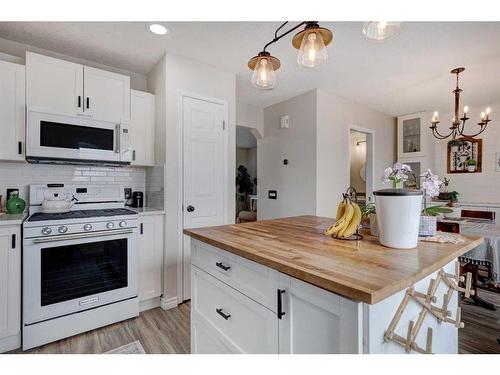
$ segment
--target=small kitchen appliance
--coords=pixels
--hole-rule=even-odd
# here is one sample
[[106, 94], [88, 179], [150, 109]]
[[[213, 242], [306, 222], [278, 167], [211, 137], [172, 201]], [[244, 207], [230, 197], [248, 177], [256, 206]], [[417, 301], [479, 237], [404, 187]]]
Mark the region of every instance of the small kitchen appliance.
[[135, 191], [137, 192], [133, 192], [132, 197], [133, 195], [132, 202], [132, 207], [136, 208], [140, 208], [143, 207], [144, 203], [144, 194], [143, 192]]

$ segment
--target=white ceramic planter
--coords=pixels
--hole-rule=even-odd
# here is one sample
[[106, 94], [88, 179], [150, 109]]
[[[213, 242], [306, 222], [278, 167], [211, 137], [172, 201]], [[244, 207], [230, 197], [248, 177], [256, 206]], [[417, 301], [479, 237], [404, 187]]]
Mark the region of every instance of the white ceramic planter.
[[402, 189], [385, 189], [374, 192], [379, 232], [379, 241], [382, 245], [393, 248], [404, 249], [410, 249], [417, 247], [421, 212], [422, 196], [422, 191], [409, 191]]
[[436, 234], [437, 228], [437, 217], [435, 216], [421, 216], [420, 219], [419, 236], [426, 237], [434, 236]]
[[370, 232], [372, 236], [378, 237], [378, 230], [377, 215], [372, 213], [371, 215], [370, 213]]
[[474, 172], [476, 170], [476, 166], [474, 165], [468, 165], [467, 168], [469, 172]]

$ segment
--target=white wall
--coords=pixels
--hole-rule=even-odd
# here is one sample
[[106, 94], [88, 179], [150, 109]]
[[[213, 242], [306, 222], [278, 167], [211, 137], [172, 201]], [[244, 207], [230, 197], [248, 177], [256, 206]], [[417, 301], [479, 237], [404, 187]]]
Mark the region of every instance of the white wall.
[[[263, 219], [306, 214], [315, 214], [321, 216], [334, 217], [342, 193], [349, 187], [350, 173], [349, 141], [351, 127], [374, 130], [374, 189], [383, 188], [380, 178], [384, 169], [394, 161], [394, 142], [395, 122], [393, 117], [376, 111], [339, 97], [326, 91], [317, 89], [264, 109], [264, 138], [258, 141], [258, 175], [259, 181], [258, 198], [258, 218]], [[290, 114], [290, 129], [279, 129], [279, 115]], [[267, 194], [269, 189], [278, 190], [278, 200], [268, 200]], [[282, 162], [286, 158], [290, 160], [286, 167]]]
[[[246, 127], [255, 130], [254, 135], [258, 138], [262, 138], [264, 135], [264, 113], [263, 108], [257, 106], [244, 103], [236, 101], [236, 125]], [[256, 132], [258, 135], [257, 137]]]
[[[351, 132], [350, 141], [350, 185], [355, 188], [357, 192], [361, 192], [366, 193], [366, 183], [361, 177], [360, 171], [362, 167], [366, 164], [366, 134], [358, 132]], [[358, 145], [359, 141], [363, 141], [363, 142]]]
[[147, 87], [146, 79], [145, 75], [101, 64], [95, 62], [62, 54], [52, 51], [24, 44], [6, 39], [0, 38], [0, 60], [10, 61], [16, 63], [25, 64], [25, 53], [28, 51], [76, 63], [125, 75], [130, 76], [131, 80], [131, 88], [145, 91]]
[[[466, 125], [464, 132], [471, 133], [478, 130], [477, 124], [480, 114], [487, 107], [491, 107], [493, 121], [489, 123], [488, 128], [478, 138], [483, 139], [482, 168], [482, 173], [466, 174], [447, 174], [447, 144], [450, 139], [442, 141], [434, 140], [435, 153], [434, 166], [436, 172], [441, 178], [445, 176], [451, 180], [448, 190], [450, 191], [455, 190], [459, 192], [459, 201], [464, 202], [483, 203], [500, 203], [500, 196], [498, 190], [500, 186], [500, 172], [495, 172], [495, 153], [500, 153], [500, 128], [497, 123], [500, 121], [500, 102], [491, 104], [487, 104], [479, 106], [471, 107], [469, 114], [470, 119]], [[440, 113], [440, 122], [441, 132], [445, 134], [452, 117], [452, 113]]]
[[178, 276], [177, 272], [178, 260], [178, 250], [183, 240], [178, 235], [182, 229], [182, 208], [179, 202], [182, 194], [178, 186], [179, 179], [183, 177], [179, 173], [180, 162], [179, 157], [181, 134], [177, 131], [180, 123], [180, 99], [182, 94], [186, 92], [202, 95], [227, 101], [229, 114], [227, 129], [229, 133], [228, 178], [228, 203], [227, 216], [230, 221], [234, 223], [235, 215], [235, 86], [235, 75], [190, 59], [170, 54], [166, 54], [155, 70], [155, 74], [161, 82], [164, 71], [165, 75], [165, 131], [163, 139], [159, 141], [161, 149], [161, 161], [165, 161], [166, 165], [165, 174], [165, 197], [166, 223], [164, 267], [164, 299], [178, 297]]
[[384, 187], [380, 180], [383, 171], [387, 166], [392, 165], [394, 158], [394, 131], [395, 121], [393, 117], [376, 111], [323, 90], [317, 89], [317, 160], [316, 171], [318, 177], [317, 182], [317, 207], [316, 212], [317, 216], [335, 217], [337, 206], [343, 192], [348, 188], [350, 175], [349, 150], [350, 127], [370, 129], [374, 131], [374, 191]]
[[[311, 91], [301, 95], [271, 106], [264, 109], [264, 138], [258, 140], [257, 152], [258, 178], [258, 219], [266, 219], [304, 214], [314, 214], [316, 209], [316, 91]], [[290, 124], [289, 129], [280, 129], [280, 115], [288, 114], [290, 118]], [[277, 190], [278, 195], [277, 200], [268, 200], [268, 190]], [[288, 159], [289, 165], [283, 165], [283, 159]]]

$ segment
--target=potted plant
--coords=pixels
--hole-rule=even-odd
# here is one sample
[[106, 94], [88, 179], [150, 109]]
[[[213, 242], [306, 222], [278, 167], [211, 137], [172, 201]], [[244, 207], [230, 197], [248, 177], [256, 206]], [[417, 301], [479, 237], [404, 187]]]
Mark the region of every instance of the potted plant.
[[375, 204], [373, 203], [369, 203], [363, 207], [362, 212], [363, 216], [363, 220], [368, 219], [370, 224], [370, 234], [376, 237], [378, 236], [378, 228], [376, 212]]
[[381, 180], [385, 183], [393, 183], [393, 189], [384, 189], [374, 192], [380, 243], [385, 246], [394, 248], [405, 249], [417, 247], [422, 199], [422, 191], [403, 189], [403, 182], [407, 180], [412, 173], [411, 168], [407, 165], [398, 162], [385, 170]]
[[427, 207], [427, 199], [428, 197], [432, 198], [439, 195], [440, 186], [444, 183], [439, 180], [437, 175], [434, 175], [429, 168], [421, 177], [421, 185], [424, 193], [423, 202], [423, 208], [421, 212], [419, 231], [419, 236], [434, 236], [437, 229], [437, 216], [441, 213], [452, 213], [453, 210], [445, 206], [441, 206]]
[[466, 161], [467, 167], [467, 168], [469, 172], [475, 172], [477, 163], [478, 162], [474, 159], [470, 159]]
[[243, 210], [248, 210], [248, 195], [253, 194], [254, 185], [246, 167], [242, 165], [240, 165], [237, 170], [236, 182], [237, 188], [238, 186], [237, 192], [238, 198]]

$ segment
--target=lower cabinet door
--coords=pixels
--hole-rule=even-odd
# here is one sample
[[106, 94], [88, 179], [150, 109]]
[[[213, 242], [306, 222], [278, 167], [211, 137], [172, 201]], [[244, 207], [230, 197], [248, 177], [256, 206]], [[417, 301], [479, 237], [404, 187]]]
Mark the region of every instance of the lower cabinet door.
[[164, 231], [163, 226], [163, 215], [146, 215], [139, 218], [140, 231], [139, 236], [139, 300], [142, 301], [161, 296], [162, 267], [164, 243], [163, 236]]
[[329, 353], [333, 354], [340, 353], [362, 353], [362, 304], [347, 299], [335, 294], [280, 273], [281, 309], [282, 316], [279, 320], [279, 353], [294, 353], [317, 354]]
[[[201, 353], [217, 353], [221, 351], [229, 353], [247, 353], [251, 354], [266, 353], [278, 353], [278, 321], [275, 313], [193, 265], [191, 270], [192, 284], [192, 301], [191, 312], [193, 339], [192, 347], [194, 351]], [[207, 335], [211, 336], [212, 340]]]

